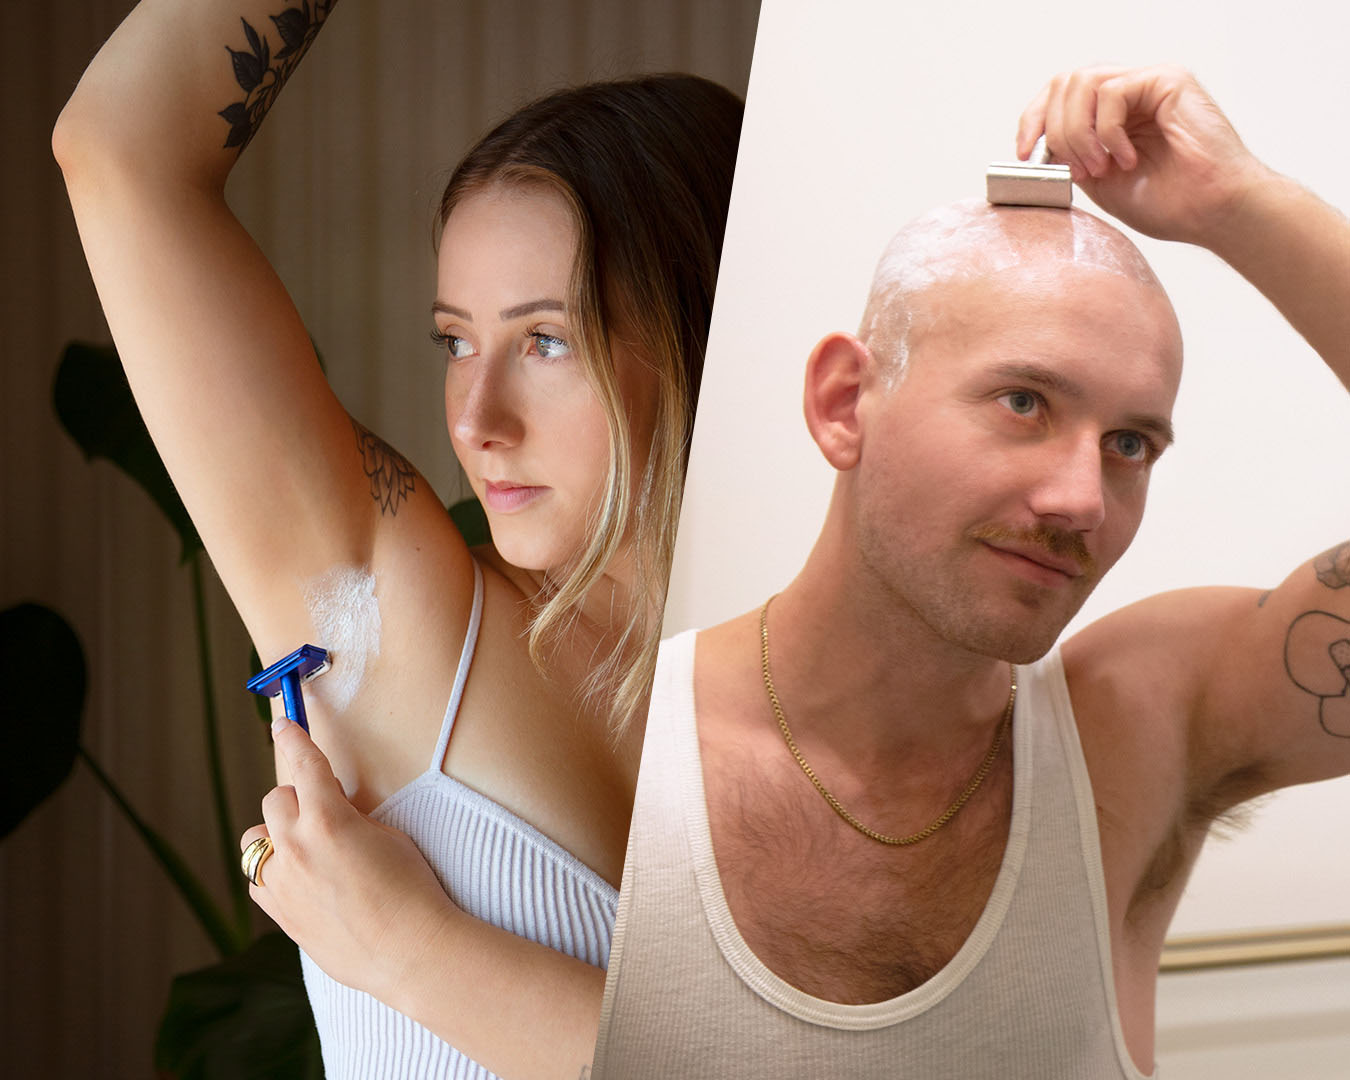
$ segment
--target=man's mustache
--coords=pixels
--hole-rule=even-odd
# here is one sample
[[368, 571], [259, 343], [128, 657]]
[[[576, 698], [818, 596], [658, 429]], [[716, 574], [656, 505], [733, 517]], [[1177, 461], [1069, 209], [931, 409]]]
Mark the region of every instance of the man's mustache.
[[1086, 547], [1081, 534], [1075, 531], [1062, 529], [1044, 523], [1026, 528], [1016, 528], [1004, 525], [990, 524], [977, 527], [968, 534], [972, 539], [985, 541], [1018, 543], [1038, 547], [1053, 555], [1071, 557], [1088, 576], [1095, 576], [1097, 571], [1096, 561]]

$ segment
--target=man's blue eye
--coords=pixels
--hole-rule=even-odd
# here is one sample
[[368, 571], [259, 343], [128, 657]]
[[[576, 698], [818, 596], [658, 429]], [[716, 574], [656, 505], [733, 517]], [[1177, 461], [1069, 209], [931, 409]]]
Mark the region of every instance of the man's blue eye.
[[1000, 398], [1011, 411], [1019, 415], [1029, 415], [1034, 411], [1038, 403], [1037, 396], [1028, 391], [1011, 391]]
[[1117, 450], [1123, 457], [1133, 460], [1145, 460], [1148, 456], [1149, 444], [1142, 436], [1135, 432], [1126, 431], [1118, 433], [1115, 437]]

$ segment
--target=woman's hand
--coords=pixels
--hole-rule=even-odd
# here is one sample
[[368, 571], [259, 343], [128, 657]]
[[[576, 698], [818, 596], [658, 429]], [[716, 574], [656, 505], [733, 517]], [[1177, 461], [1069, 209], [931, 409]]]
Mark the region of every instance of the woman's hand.
[[1103, 209], [1140, 232], [1162, 239], [1181, 240], [1213, 247], [1251, 194], [1273, 175], [1252, 156], [1218, 107], [1190, 73], [1174, 66], [1139, 69], [1103, 68], [1082, 69], [1054, 76], [1025, 109], [1018, 125], [1017, 152], [1024, 159], [1043, 130], [1053, 159], [1070, 165], [1075, 182]]
[[275, 743], [287, 763], [294, 784], [274, 788], [262, 801], [264, 823], [247, 830], [241, 839], [241, 850], [261, 836], [270, 836], [275, 849], [258, 872], [262, 883], [250, 886], [252, 899], [328, 974], [343, 984], [369, 992], [386, 1003], [411, 960], [452, 920], [465, 917], [451, 901], [410, 837], [359, 812], [347, 799], [325, 756], [299, 726], [282, 717], [273, 726]]
[[498, 1075], [525, 1080], [573, 1080], [593, 1055], [604, 983], [604, 971], [474, 918], [455, 906], [409, 837], [362, 814], [348, 801], [325, 756], [298, 725], [282, 717], [273, 726], [275, 741], [288, 766], [294, 784], [274, 788], [263, 800], [264, 823], [247, 830], [241, 839], [241, 850], [260, 837], [270, 836], [275, 849], [256, 873], [260, 883], [249, 887], [252, 897], [328, 975], [401, 1011]]

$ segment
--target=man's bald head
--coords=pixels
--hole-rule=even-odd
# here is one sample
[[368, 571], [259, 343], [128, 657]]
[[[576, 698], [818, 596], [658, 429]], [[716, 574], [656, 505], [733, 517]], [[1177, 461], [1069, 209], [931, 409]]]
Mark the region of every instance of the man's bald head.
[[1166, 298], [1161, 286], [1142, 254], [1118, 229], [1081, 210], [992, 206], [981, 200], [968, 200], [939, 207], [909, 222], [893, 237], [878, 263], [858, 335], [893, 382], [900, 378], [918, 337], [931, 321], [934, 305], [927, 302], [943, 287], [985, 281], [1035, 287], [1061, 280], [1067, 267], [1107, 273], [1130, 280]]

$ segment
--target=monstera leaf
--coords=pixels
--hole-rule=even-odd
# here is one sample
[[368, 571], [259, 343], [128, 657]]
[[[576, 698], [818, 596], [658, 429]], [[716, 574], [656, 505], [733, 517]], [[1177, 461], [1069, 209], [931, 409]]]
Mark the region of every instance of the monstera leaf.
[[180, 562], [186, 562], [203, 546], [148, 432], [134, 400], [117, 353], [112, 346], [73, 342], [65, 349], [54, 384], [54, 406], [62, 424], [89, 459], [104, 458], [112, 462], [138, 483], [163, 511], [179, 535], [181, 543]]
[[71, 627], [54, 610], [34, 604], [23, 604], [0, 611], [0, 686], [6, 687], [0, 718], [0, 839], [9, 834], [27, 814], [58, 788], [70, 774], [76, 759], [86, 683], [86, 668], [83, 648]]
[[181, 1080], [272, 1080], [317, 1080], [323, 1075], [318, 1039], [304, 988], [296, 946], [279, 931], [259, 937], [247, 950], [220, 963], [175, 978], [156, 1042], [156, 1067]]

